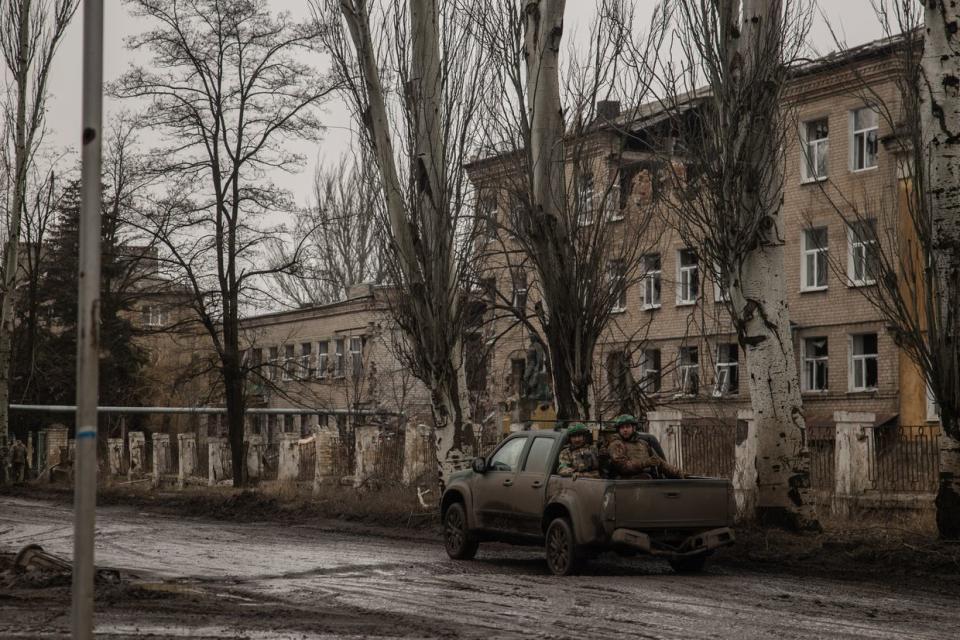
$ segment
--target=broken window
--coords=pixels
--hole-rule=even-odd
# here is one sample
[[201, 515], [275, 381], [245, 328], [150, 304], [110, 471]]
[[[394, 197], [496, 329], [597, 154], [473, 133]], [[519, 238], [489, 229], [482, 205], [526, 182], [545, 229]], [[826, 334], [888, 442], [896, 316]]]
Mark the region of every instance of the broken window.
[[644, 392], [648, 394], [659, 392], [661, 387], [661, 354], [659, 349], [646, 349], [641, 352], [640, 368], [641, 378], [641, 387]]
[[717, 345], [717, 352], [714, 395], [719, 396], [739, 393], [739, 349], [737, 343], [723, 343]]
[[802, 290], [819, 290], [827, 288], [828, 247], [828, 232], [826, 227], [805, 229], [802, 236], [803, 245], [802, 249], [803, 253], [802, 272]]
[[879, 265], [879, 259], [876, 228], [876, 220], [869, 219], [852, 223], [848, 230], [849, 237], [848, 276], [853, 286], [862, 286], [874, 284]]
[[804, 181], [811, 181], [821, 180], [827, 178], [828, 164], [828, 151], [829, 133], [828, 120], [824, 118], [804, 123], [803, 130], [805, 141]]
[[679, 351], [678, 366], [678, 393], [684, 395], [697, 395], [699, 388], [699, 359], [697, 347], [681, 347]]
[[828, 366], [829, 362], [828, 339], [824, 337], [813, 337], [803, 339], [803, 367], [802, 390], [806, 392], [820, 392], [828, 390]]
[[865, 391], [876, 390], [878, 386], [878, 341], [876, 332], [875, 333], [852, 335], [851, 356], [851, 391]]
[[661, 304], [661, 282], [662, 278], [661, 259], [660, 254], [649, 254], [642, 257], [643, 279], [643, 309], [650, 309], [659, 308]]
[[854, 171], [869, 169], [877, 166], [878, 136], [878, 113], [871, 108], [866, 107], [852, 111], [852, 167]]
[[692, 249], [683, 249], [678, 252], [678, 278], [677, 301], [677, 305], [690, 304], [696, 303], [699, 293], [699, 264], [697, 255]]

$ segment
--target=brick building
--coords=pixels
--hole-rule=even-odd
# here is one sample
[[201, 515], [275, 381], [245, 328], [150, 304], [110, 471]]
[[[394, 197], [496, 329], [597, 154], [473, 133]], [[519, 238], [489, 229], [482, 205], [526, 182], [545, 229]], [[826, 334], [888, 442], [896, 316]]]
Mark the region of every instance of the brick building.
[[[937, 419], [928, 403], [922, 376], [895, 343], [883, 320], [859, 289], [873, 286], [870, 268], [878, 243], [896, 243], [902, 232], [903, 163], [886, 143], [893, 134], [874, 110], [878, 98], [896, 110], [896, 42], [879, 41], [796, 68], [785, 94], [785, 107], [795, 118], [797, 135], [787, 136], [783, 216], [786, 235], [786, 278], [793, 338], [808, 423], [814, 427], [831, 425], [834, 410], [872, 412], [878, 421], [918, 425]], [[590, 130], [582, 148], [596, 153], [588, 171], [570, 180], [572, 198], [590, 203], [592, 216], [604, 216], [604, 224], [620, 229], [618, 242], [639, 242], [645, 253], [638, 277], [616, 303], [612, 323], [597, 348], [594, 405], [599, 418], [608, 419], [621, 410], [624, 391], [639, 384], [658, 408], [678, 408], [686, 420], [735, 421], [738, 409], [749, 408], [748, 384], [740, 379], [744, 358], [724, 306], [723, 295], [693, 251], [671, 229], [668, 212], [660, 211], [663, 224], [647, 223], [638, 236], [636, 223], [657, 200], [663, 153], [645, 150], [644, 143], [665, 118], [658, 118], [658, 105], [645, 105], [622, 114], [607, 102], [600, 124]], [[538, 417], [518, 401], [523, 392], [518, 382], [531, 346], [527, 330], [491, 316], [491, 335], [501, 335], [490, 353], [490, 395], [504, 410], [505, 422], [520, 422]], [[538, 301], [532, 268], [524, 269], [515, 244], [492, 224], [489, 236], [481, 241], [487, 254], [487, 286], [497, 288], [489, 297], [514, 303], [528, 313]], [[506, 154], [473, 162], [469, 170], [478, 190], [482, 214], [502, 219], [514, 214], [509, 176], [517, 171]], [[837, 213], [839, 193], [857, 207], [862, 221], [849, 224]], [[690, 98], [689, 108], [697, 109], [697, 98]]]

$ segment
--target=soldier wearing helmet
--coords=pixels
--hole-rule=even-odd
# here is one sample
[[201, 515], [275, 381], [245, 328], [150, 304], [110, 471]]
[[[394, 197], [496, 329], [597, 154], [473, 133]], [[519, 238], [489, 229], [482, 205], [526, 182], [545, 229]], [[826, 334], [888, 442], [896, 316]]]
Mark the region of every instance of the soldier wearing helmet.
[[575, 423], [567, 431], [568, 442], [560, 451], [559, 458], [558, 475], [575, 478], [580, 477], [599, 478], [599, 460], [597, 450], [590, 441], [592, 440], [591, 433], [587, 426], [582, 423]]
[[608, 447], [611, 469], [618, 476], [627, 478], [632, 477], [652, 477], [656, 474], [663, 477], [677, 479], [687, 477], [680, 469], [670, 464], [664, 459], [657, 443], [649, 440], [637, 431], [638, 420], [633, 415], [623, 414], [614, 419], [614, 424], [617, 428], [617, 436], [613, 438]]

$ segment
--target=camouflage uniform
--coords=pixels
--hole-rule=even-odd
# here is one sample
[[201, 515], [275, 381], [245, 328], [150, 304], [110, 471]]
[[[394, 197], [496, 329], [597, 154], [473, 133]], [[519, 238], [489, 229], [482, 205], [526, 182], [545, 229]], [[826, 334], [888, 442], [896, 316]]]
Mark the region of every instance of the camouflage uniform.
[[571, 476], [575, 474], [581, 477], [587, 477], [598, 478], [599, 460], [596, 447], [586, 444], [576, 448], [568, 444], [560, 450], [559, 459], [558, 474], [562, 476]]
[[615, 474], [624, 477], [635, 476], [653, 469], [658, 470], [662, 476], [669, 478], [683, 478], [684, 474], [681, 470], [657, 456], [647, 442], [635, 432], [629, 439], [624, 439], [618, 436], [613, 438], [607, 449], [612, 469]]

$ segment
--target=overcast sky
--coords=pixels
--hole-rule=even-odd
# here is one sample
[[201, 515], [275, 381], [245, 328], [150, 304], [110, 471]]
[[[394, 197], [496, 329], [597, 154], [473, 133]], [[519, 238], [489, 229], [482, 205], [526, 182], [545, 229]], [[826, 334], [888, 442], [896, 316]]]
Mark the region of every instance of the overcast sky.
[[[68, 29], [52, 70], [50, 84], [52, 92], [48, 122], [51, 132], [48, 143], [57, 147], [78, 147], [81, 119], [80, 106], [82, 67], [82, 7]], [[846, 42], [852, 46], [880, 37], [881, 33], [871, 9], [869, 0], [821, 0], [821, 14], [811, 34], [811, 44], [819, 54], [835, 49], [826, 24], [827, 19], [834, 29], [842, 33]], [[339, 103], [331, 103], [325, 109], [325, 123], [329, 129], [319, 148], [304, 146], [301, 150], [308, 159], [308, 165], [300, 175], [278, 177], [277, 182], [291, 190], [297, 203], [303, 205], [308, 203], [313, 167], [319, 162], [334, 164], [350, 145], [352, 124], [345, 109]], [[139, 19], [129, 16], [122, 0], [105, 0], [106, 12], [105, 26], [104, 77], [107, 81], [117, 78], [133, 59], [124, 46], [125, 37], [145, 29]], [[596, 10], [597, 0], [567, 0], [566, 35], [575, 41], [586, 31]], [[307, 15], [305, 0], [271, 0], [270, 5], [278, 11], [287, 10], [297, 15]], [[637, 0], [638, 16], [650, 16], [656, 0]], [[105, 104], [105, 125], [111, 112], [121, 107], [109, 99]]]

